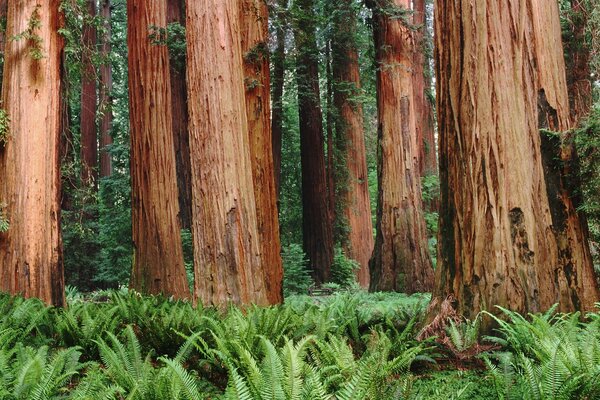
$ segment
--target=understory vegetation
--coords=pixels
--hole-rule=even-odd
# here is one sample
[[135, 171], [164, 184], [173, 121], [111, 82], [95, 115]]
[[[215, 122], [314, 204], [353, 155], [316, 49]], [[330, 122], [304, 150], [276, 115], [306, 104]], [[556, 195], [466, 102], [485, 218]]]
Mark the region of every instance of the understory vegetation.
[[447, 328], [435, 337], [422, 341], [416, 339], [430, 296], [355, 292], [342, 292], [326, 297], [290, 296], [284, 305], [269, 308], [249, 307], [243, 310], [231, 306], [227, 311], [193, 306], [189, 303], [158, 297], [144, 297], [126, 290], [102, 292], [84, 296], [71, 288], [66, 309], [48, 308], [40, 301], [0, 295], [0, 399], [7, 399], [394, 399], [596, 399], [600, 393], [600, 313], [590, 313], [582, 320], [580, 314], [564, 315], [551, 311], [526, 318], [506, 310], [496, 310], [504, 319], [485, 314], [480, 318], [493, 318], [498, 326], [494, 336], [479, 339], [479, 321], [449, 322]]

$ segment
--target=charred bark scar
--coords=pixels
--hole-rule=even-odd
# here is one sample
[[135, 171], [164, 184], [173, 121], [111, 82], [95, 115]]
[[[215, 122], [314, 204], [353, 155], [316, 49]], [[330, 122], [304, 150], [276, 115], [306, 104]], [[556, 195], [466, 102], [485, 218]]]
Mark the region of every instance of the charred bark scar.
[[524, 212], [519, 208], [514, 208], [509, 212], [509, 216], [511, 227], [511, 235], [513, 247], [518, 253], [519, 258], [524, 264], [533, 265], [534, 261], [534, 252], [530, 250], [528, 242], [527, 233], [524, 221]]

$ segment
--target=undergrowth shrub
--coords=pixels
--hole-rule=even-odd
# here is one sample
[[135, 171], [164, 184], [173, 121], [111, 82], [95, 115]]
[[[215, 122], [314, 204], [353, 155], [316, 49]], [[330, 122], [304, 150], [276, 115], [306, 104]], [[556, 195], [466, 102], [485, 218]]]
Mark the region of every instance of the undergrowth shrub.
[[295, 294], [307, 294], [309, 287], [314, 284], [314, 282], [308, 269], [308, 261], [301, 245], [292, 243], [292, 244], [282, 247], [282, 259], [284, 272], [283, 289], [285, 297]]

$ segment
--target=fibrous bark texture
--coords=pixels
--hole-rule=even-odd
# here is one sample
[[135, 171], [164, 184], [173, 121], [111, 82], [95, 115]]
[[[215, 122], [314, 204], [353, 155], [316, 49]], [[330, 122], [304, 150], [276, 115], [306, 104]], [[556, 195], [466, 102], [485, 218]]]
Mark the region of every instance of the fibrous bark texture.
[[64, 305], [64, 284], [61, 237], [60, 232], [60, 92], [60, 65], [63, 43], [59, 33], [59, 0], [10, 0], [8, 4], [7, 27], [7, 37], [14, 37], [27, 31], [31, 20], [36, 20], [36, 26], [29, 33], [38, 40], [17, 39], [6, 42], [2, 105], [10, 117], [8, 142], [0, 146], [0, 203], [6, 204], [2, 210], [11, 223], [7, 233], [0, 233], [0, 290], [29, 297], [38, 297], [47, 303], [59, 306]]
[[282, 145], [283, 123], [283, 99], [286, 53], [286, 17], [288, 0], [278, 0], [275, 7], [276, 12], [274, 22], [275, 27], [276, 45], [272, 58], [273, 69], [272, 84], [272, 141], [274, 172], [277, 200], [279, 200], [281, 172], [281, 159]]
[[410, 8], [410, 0], [395, 0], [391, 5], [388, 1], [377, 3], [374, 8], [374, 29], [377, 65], [378, 136], [379, 146], [378, 175], [379, 183], [376, 242], [371, 263], [371, 277], [370, 290], [375, 291], [403, 291], [408, 293], [429, 291], [433, 283], [433, 270], [428, 247], [421, 195], [420, 176], [417, 155], [418, 148], [415, 131], [416, 117], [413, 86], [414, 32], [395, 14]]
[[178, 216], [179, 209], [177, 197], [176, 171], [171, 112], [171, 93], [169, 81], [169, 59], [167, 47], [162, 43], [160, 29], [166, 27], [166, 2], [141, 2], [130, 0], [127, 5], [128, 27], [130, 115], [131, 129], [132, 222], [134, 249], [134, 262], [131, 280], [131, 287], [143, 293], [172, 295], [178, 298], [189, 297], [189, 289], [184, 264]]
[[347, 229], [347, 235], [342, 241], [346, 255], [359, 263], [360, 268], [357, 272], [357, 278], [360, 285], [368, 289], [370, 279], [369, 264], [374, 244], [370, 204], [363, 115], [362, 105], [358, 99], [361, 87], [357, 45], [356, 46], [357, 23], [356, 11], [353, 0], [341, 0], [338, 4], [335, 14], [333, 29], [334, 33], [332, 43], [333, 64], [332, 63], [335, 116], [337, 155], [340, 161], [338, 167], [342, 171], [343, 179], [338, 179], [336, 191], [344, 219], [343, 223]]
[[[546, 113], [538, 111], [541, 103], [555, 111], [560, 124], [566, 123], [568, 116], [557, 5], [536, 0], [520, 1], [511, 0], [478, 2], [437, 0], [435, 16], [436, 60], [441, 183], [440, 244], [434, 299], [444, 299], [450, 294], [456, 298], [459, 313], [474, 319], [479, 311], [499, 305], [521, 312], [535, 312], [545, 310], [558, 301], [562, 310], [589, 309], [598, 298], [594, 280], [584, 260], [575, 260], [568, 266], [560, 259], [571, 258], [565, 254], [560, 255], [557, 243], [556, 228], [548, 201], [540, 148], [539, 120], [546, 120]], [[577, 249], [585, 245], [584, 240], [567, 235], [573, 258], [583, 256]], [[568, 209], [569, 218], [577, 219]]]
[[188, 104], [190, 123], [190, 142], [192, 166], [193, 227], [195, 272], [195, 295], [205, 305], [213, 304], [223, 306], [229, 302], [246, 304], [253, 303], [264, 305], [269, 303], [265, 282], [265, 275], [261, 261], [254, 194], [243, 71], [240, 30], [240, 0], [188, 0], [186, 5], [187, 23], [186, 33], [188, 48], [187, 64]]
[[265, 274], [265, 282], [268, 299], [271, 304], [281, 303], [283, 299], [283, 270], [280, 252], [280, 244], [277, 199], [275, 184], [270, 113], [270, 75], [268, 39], [268, 10], [266, 2], [262, 0], [240, 0], [241, 34], [241, 48], [244, 59], [244, 74], [246, 109], [256, 209], [257, 223], [262, 263]]
[[81, 95], [81, 175], [82, 183], [86, 186], [96, 186], [98, 177], [98, 148], [96, 118], [97, 97], [96, 84], [96, 70], [93, 63], [93, 57], [96, 51], [97, 33], [93, 21], [96, 15], [96, 0], [86, 0], [87, 13], [84, 17], [83, 28], [82, 62]]
[[298, 0], [295, 5], [295, 16], [294, 33], [297, 51], [296, 68], [298, 92], [301, 151], [303, 223], [303, 234], [304, 250], [307, 255], [314, 278], [318, 285], [329, 281], [333, 257], [333, 236], [331, 220], [331, 213], [328, 202], [328, 191], [325, 161], [323, 128], [318, 71], [318, 48], [317, 50], [315, 19], [313, 15], [314, 0]]
[[416, 133], [418, 148], [419, 167], [421, 176], [437, 174], [438, 170], [435, 137], [435, 131], [433, 109], [431, 102], [427, 94], [431, 89], [431, 77], [429, 64], [430, 58], [426, 56], [428, 35], [427, 32], [427, 23], [426, 0], [413, 0], [413, 23], [417, 29], [415, 32], [415, 43], [416, 47], [414, 53], [413, 76], [416, 128]]
[[104, 30], [101, 39], [101, 51], [103, 62], [100, 68], [99, 107], [101, 115], [99, 131], [100, 139], [100, 163], [99, 171], [100, 177], [107, 177], [112, 175], [112, 158], [107, 148], [113, 143], [111, 132], [113, 116], [112, 107], [112, 97], [111, 93], [113, 88], [112, 68], [111, 61], [109, 57], [111, 49], [111, 0], [102, 0], [100, 5], [101, 7], [100, 11], [103, 22]]
[[[177, 181], [179, 193], [180, 217], [181, 223], [183, 228], [191, 228], [191, 212], [192, 208], [191, 201], [191, 168], [188, 123], [187, 96], [185, 59], [172, 60], [170, 64], [170, 74], [172, 101], [172, 116], [177, 172]], [[185, 19], [184, 0], [168, 0], [168, 24], [175, 23], [185, 26]]]

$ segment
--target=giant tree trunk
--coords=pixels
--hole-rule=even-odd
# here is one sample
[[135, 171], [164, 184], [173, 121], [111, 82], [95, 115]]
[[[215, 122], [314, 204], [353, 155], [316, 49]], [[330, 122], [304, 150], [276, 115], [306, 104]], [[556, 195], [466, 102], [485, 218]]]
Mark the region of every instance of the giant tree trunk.
[[7, 41], [6, 45], [2, 103], [10, 118], [8, 143], [0, 145], [0, 203], [7, 205], [1, 209], [11, 222], [8, 231], [0, 234], [0, 290], [15, 294], [19, 293], [27, 297], [38, 297], [47, 303], [59, 306], [64, 305], [64, 284], [60, 219], [60, 65], [63, 42], [58, 32], [60, 21], [58, 0], [10, 0], [8, 4], [7, 37], [13, 37], [27, 31], [31, 20], [38, 22], [30, 33], [40, 40], [35, 42], [23, 38]]
[[314, 4], [313, 0], [297, 0], [295, 4], [296, 9], [294, 32], [297, 53], [296, 68], [298, 92], [301, 153], [303, 222], [303, 234], [304, 250], [307, 255], [314, 278], [318, 285], [329, 281], [333, 257], [333, 236], [328, 198], [327, 178], [325, 163], [323, 128], [318, 71], [318, 52], [316, 40], [315, 19], [313, 15]]
[[[179, 193], [180, 219], [183, 228], [191, 228], [192, 213], [191, 196], [191, 168], [188, 123], [187, 96], [185, 60], [171, 60], [170, 67], [170, 75], [172, 102], [172, 117], [176, 159], [177, 173], [177, 181]], [[168, 0], [168, 23], [178, 23], [185, 27], [185, 15], [184, 4], [185, 0]]]
[[263, 268], [265, 272], [265, 281], [268, 299], [271, 304], [281, 303], [283, 299], [283, 272], [280, 248], [277, 197], [275, 185], [270, 114], [270, 75], [268, 39], [268, 5], [262, 0], [240, 0], [240, 12], [241, 48], [244, 59], [244, 73], [246, 108], [256, 210], [258, 234]]
[[111, 49], [111, 0], [101, 0], [101, 15], [103, 19], [104, 31], [101, 40], [101, 51], [103, 62], [100, 68], [99, 108], [101, 114], [99, 134], [100, 136], [100, 167], [99, 169], [100, 177], [107, 177], [112, 175], [112, 158], [107, 148], [113, 143], [111, 132], [113, 116], [112, 107], [112, 97], [111, 93], [113, 88], [112, 69], [111, 61], [109, 57]]
[[[538, 126], [538, 109], [542, 98], [559, 116], [560, 124], [566, 123], [568, 116], [563, 67], [555, 52], [561, 55], [557, 7], [538, 0], [520, 1], [512, 0], [457, 3], [449, 0], [437, 0], [435, 20], [436, 59], [441, 182], [440, 243], [434, 301], [453, 295], [460, 313], [473, 319], [481, 309], [493, 310], [498, 305], [521, 312], [541, 312], [560, 300], [562, 310], [590, 309], [598, 298], [595, 283], [586, 264], [579, 260], [568, 266], [559, 261], [559, 253], [544, 178]], [[580, 242], [570, 241], [574, 256], [580, 256], [579, 248], [585, 245], [581, 237]]]
[[[374, 5], [374, 24], [376, 59], [378, 65], [377, 82], [379, 158], [378, 173], [379, 185], [376, 240], [371, 265], [371, 277], [370, 290], [375, 291], [403, 291], [408, 293], [429, 291], [433, 284], [433, 271], [428, 246], [421, 194], [420, 173], [417, 160], [416, 117], [412, 76], [412, 67], [414, 60], [414, 33], [402, 19], [389, 14], [390, 6], [387, 1]], [[405, 0], [395, 0], [393, 6], [408, 10], [411, 1]]]
[[81, 110], [81, 173], [82, 183], [86, 186], [94, 186], [97, 184], [98, 172], [98, 149], [96, 119], [97, 96], [96, 85], [96, 70], [93, 63], [93, 58], [96, 51], [96, 29], [93, 23], [93, 19], [96, 15], [96, 0], [87, 0], [87, 15], [84, 16], [82, 45]]
[[[547, 189], [553, 228], [556, 238], [558, 250], [558, 267], [554, 272], [554, 280], [560, 296], [561, 307], [566, 310], [581, 310], [590, 311], [594, 309], [594, 303], [600, 299], [600, 293], [597, 287], [589, 243], [589, 234], [585, 215], [578, 211], [582, 203], [579, 175], [579, 165], [571, 127], [571, 119], [563, 50], [561, 38], [561, 28], [558, 5], [542, 6], [542, 0], [536, 0], [532, 7], [537, 73], [538, 111], [538, 128], [560, 132], [556, 136], [542, 132], [542, 158], [544, 165]], [[577, 112], [582, 112], [585, 107], [583, 103]]]
[[172, 295], [178, 298], [189, 297], [189, 289], [184, 265], [178, 211], [176, 171], [171, 112], [171, 93], [169, 81], [169, 59], [167, 47], [149, 35], [149, 26], [166, 27], [166, 6], [165, 2], [141, 2], [129, 0], [127, 4], [128, 27], [130, 115], [131, 129], [132, 222], [133, 226], [134, 258], [131, 287], [143, 293]]
[[418, 151], [420, 174], [423, 176], [437, 174], [438, 170], [435, 137], [435, 131], [433, 109], [431, 102], [426, 94], [431, 88], [431, 79], [430, 68], [428, 64], [430, 59], [426, 55], [426, 41], [428, 41], [426, 11], [426, 0], [413, 0], [413, 23], [418, 29], [415, 33], [415, 44], [416, 46], [414, 54], [413, 73], [414, 97], [416, 118], [416, 134], [419, 152]]
[[286, 37], [286, 25], [287, 21], [286, 16], [288, 0], [278, 0], [276, 4], [276, 17], [274, 22], [276, 35], [276, 47], [272, 59], [273, 66], [272, 89], [272, 141], [274, 172], [277, 200], [279, 200], [281, 173], [281, 158], [282, 144], [283, 122], [283, 99], [286, 53], [285, 55]]
[[334, 101], [336, 112], [336, 152], [343, 164], [338, 166], [345, 176], [338, 184], [336, 190], [348, 234], [343, 240], [345, 254], [359, 263], [360, 268], [356, 276], [361, 286], [368, 288], [370, 279], [369, 264], [374, 245], [371, 215], [365, 140], [363, 122], [363, 107], [357, 98], [360, 94], [361, 83], [356, 41], [357, 21], [353, 0], [343, 0], [338, 3], [334, 18], [332, 47], [333, 61]]
[[190, 141], [192, 168], [193, 227], [195, 271], [195, 295], [205, 305], [215, 304], [223, 306], [230, 302], [245, 304], [252, 303], [263, 305], [269, 303], [270, 296], [265, 285], [265, 275], [261, 261], [254, 191], [243, 73], [243, 64], [239, 20], [240, 0], [188, 0], [186, 4], [188, 53], [187, 61], [188, 104], [190, 123]]

